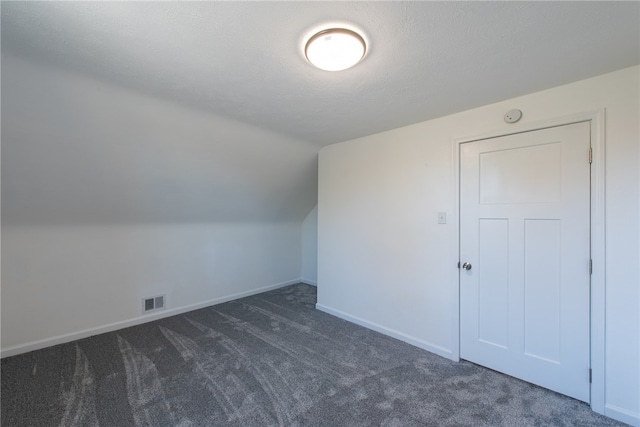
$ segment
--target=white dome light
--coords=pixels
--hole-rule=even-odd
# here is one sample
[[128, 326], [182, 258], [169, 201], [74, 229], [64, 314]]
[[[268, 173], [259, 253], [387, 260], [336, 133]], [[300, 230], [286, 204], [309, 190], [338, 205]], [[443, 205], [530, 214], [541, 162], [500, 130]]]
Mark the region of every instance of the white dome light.
[[364, 56], [366, 49], [365, 41], [360, 35], [353, 31], [341, 28], [333, 28], [318, 32], [309, 39], [305, 48], [305, 54], [309, 62], [318, 68], [328, 71], [339, 71], [347, 69], [357, 64]]

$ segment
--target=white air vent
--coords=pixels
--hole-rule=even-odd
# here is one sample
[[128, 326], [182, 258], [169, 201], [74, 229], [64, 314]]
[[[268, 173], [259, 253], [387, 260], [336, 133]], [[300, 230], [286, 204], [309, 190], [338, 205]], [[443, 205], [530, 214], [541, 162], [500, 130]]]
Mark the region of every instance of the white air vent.
[[143, 314], [153, 311], [160, 310], [165, 308], [165, 295], [161, 295], [159, 296], [144, 298], [142, 301], [142, 310]]

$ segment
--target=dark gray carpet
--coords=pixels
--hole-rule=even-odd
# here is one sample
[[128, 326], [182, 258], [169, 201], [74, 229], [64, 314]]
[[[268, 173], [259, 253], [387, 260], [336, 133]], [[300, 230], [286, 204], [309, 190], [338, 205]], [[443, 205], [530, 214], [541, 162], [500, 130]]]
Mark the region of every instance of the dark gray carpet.
[[622, 424], [596, 414], [585, 404], [467, 362], [455, 363], [404, 343], [315, 310], [316, 292], [314, 287], [300, 284], [145, 324], [5, 359], [1, 363], [1, 420], [3, 426], [432, 426], [615, 426]]

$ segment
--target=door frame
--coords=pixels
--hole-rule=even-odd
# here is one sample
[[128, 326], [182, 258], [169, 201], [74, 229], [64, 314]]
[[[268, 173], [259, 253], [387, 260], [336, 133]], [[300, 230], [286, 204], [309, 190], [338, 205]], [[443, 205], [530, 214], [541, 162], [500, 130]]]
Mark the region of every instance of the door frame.
[[592, 373], [590, 388], [590, 406], [594, 412], [605, 414], [605, 292], [606, 286], [605, 277], [605, 108], [597, 110], [569, 115], [538, 122], [518, 125], [472, 136], [456, 138], [452, 141], [452, 162], [453, 166], [455, 233], [452, 257], [456, 264], [455, 282], [453, 286], [452, 310], [453, 318], [451, 359], [460, 361], [460, 277], [457, 263], [460, 259], [460, 144], [577, 123], [586, 122], [590, 124], [592, 159], [590, 174], [591, 180], [590, 196], [591, 236], [590, 248], [592, 263], [590, 294], [590, 366]]

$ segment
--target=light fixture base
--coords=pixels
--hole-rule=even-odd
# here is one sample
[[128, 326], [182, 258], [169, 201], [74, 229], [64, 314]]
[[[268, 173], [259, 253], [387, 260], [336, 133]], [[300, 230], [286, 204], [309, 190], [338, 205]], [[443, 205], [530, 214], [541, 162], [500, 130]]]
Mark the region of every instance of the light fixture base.
[[366, 44], [364, 38], [359, 34], [352, 30], [344, 28], [330, 28], [315, 33], [307, 42], [305, 46], [305, 56], [310, 63], [320, 69], [328, 71], [341, 71], [352, 67], [358, 63], [364, 58], [366, 51]]

